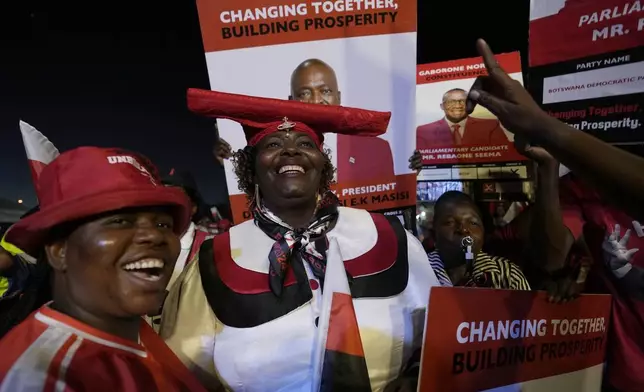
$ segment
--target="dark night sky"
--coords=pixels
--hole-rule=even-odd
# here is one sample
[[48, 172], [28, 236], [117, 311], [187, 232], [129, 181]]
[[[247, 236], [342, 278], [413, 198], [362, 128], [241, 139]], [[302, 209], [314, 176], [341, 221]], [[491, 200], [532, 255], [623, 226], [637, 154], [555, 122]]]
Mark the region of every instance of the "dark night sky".
[[[188, 0], [169, 0], [165, 2], [142, 0], [114, 0], [109, 2], [22, 0], [1, 2], [0, 11], [0, 198], [15, 200], [22, 198], [29, 206], [36, 203], [17, 121], [22, 119], [39, 129], [62, 151], [82, 145], [115, 146], [142, 152], [153, 160], [164, 173], [174, 166], [194, 172], [207, 201], [221, 203], [227, 199], [223, 171], [214, 162], [210, 147], [213, 141], [212, 122], [189, 113], [185, 104], [185, 92], [188, 87], [209, 88], [195, 2]], [[477, 1], [443, 2], [419, 0], [418, 45], [418, 62], [422, 63], [476, 56], [474, 42], [477, 37], [485, 37], [496, 52], [522, 51], [522, 57], [526, 55], [529, 0], [505, 2], [487, 2]]]

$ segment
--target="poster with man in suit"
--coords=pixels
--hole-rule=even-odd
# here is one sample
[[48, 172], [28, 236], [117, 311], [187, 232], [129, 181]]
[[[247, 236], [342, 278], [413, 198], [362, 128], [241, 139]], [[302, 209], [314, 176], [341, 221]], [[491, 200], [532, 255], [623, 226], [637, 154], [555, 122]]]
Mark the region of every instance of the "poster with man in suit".
[[[326, 134], [322, 148], [327, 151], [336, 171], [332, 188], [342, 205], [399, 217], [409, 229], [414, 229], [417, 170], [410, 168], [410, 158], [415, 148], [415, 91], [417, 2], [409, 0], [393, 2], [377, 2], [369, 6], [370, 11], [356, 8], [352, 10], [327, 9], [316, 3], [294, 4], [279, 0], [273, 0], [260, 4], [250, 0], [199, 0], [197, 4], [211, 89], [222, 92], [302, 102], [318, 105], [338, 105], [392, 113], [386, 133], [377, 137], [366, 137]], [[230, 159], [221, 159], [225, 171], [233, 222], [237, 224], [252, 218], [246, 194], [241, 190]], [[229, 120], [217, 119], [219, 136], [228, 143], [227, 153], [244, 148], [248, 144], [240, 125]], [[375, 10], [394, 17], [373, 18]]]
[[423, 149], [438, 145], [451, 145], [457, 146], [472, 145], [500, 145], [505, 144], [509, 141], [498, 120], [473, 117], [468, 115], [465, 109], [465, 104], [467, 97], [467, 91], [460, 88], [452, 88], [443, 94], [440, 106], [444, 113], [444, 117], [429, 124], [421, 125], [417, 128], [417, 147]]
[[[416, 100], [417, 110], [416, 147], [422, 155], [423, 163], [422, 180], [466, 180], [487, 179], [493, 177], [502, 177], [503, 171], [507, 171], [508, 176], [523, 178], [527, 177], [527, 171], [522, 163], [526, 158], [519, 154], [514, 147], [512, 134], [504, 129], [496, 117], [484, 108], [477, 106], [472, 114], [466, 112], [466, 101], [469, 89], [476, 78], [485, 74], [485, 69], [480, 58], [465, 59], [438, 63], [419, 65], [417, 69], [417, 79]], [[522, 81], [520, 56], [517, 52], [497, 56], [500, 64], [516, 80]]]
[[[372, 179], [384, 182], [395, 182], [393, 155], [389, 143], [385, 139], [378, 137], [367, 138], [356, 136], [338, 134], [336, 149], [336, 181], [340, 183], [355, 183], [365, 179]], [[304, 61], [296, 67], [291, 76], [290, 85], [291, 93], [287, 99], [303, 102], [325, 105], [342, 105], [341, 93], [335, 70], [327, 63], [319, 59], [312, 58]]]

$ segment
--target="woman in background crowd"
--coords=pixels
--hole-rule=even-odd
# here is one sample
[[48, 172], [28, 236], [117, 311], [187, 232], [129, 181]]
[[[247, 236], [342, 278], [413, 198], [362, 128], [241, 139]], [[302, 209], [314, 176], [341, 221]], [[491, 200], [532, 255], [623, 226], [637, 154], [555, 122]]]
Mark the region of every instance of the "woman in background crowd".
[[344, 369], [344, 376], [326, 380], [337, 390], [415, 390], [421, 341], [430, 287], [438, 284], [421, 244], [403, 228], [398, 219], [351, 208], [338, 207], [338, 199], [329, 190], [334, 171], [328, 155], [321, 149], [324, 132], [378, 136], [386, 131], [389, 114], [341, 107], [250, 97], [208, 91], [190, 90], [188, 98], [189, 106], [195, 112], [212, 117], [232, 119], [243, 125], [249, 145], [235, 154], [234, 164], [240, 187], [248, 196], [254, 219], [233, 227], [230, 231], [203, 244], [198, 262], [190, 264], [165, 301], [160, 335], [207, 387], [215, 388], [220, 382], [233, 391], [309, 390], [316, 376], [311, 357], [316, 344], [325, 282], [326, 255], [331, 240], [338, 242], [348, 277], [366, 364], [363, 373], [348, 365], [360, 362], [360, 357], [353, 356]]
[[[504, 258], [491, 256], [482, 251], [485, 238], [485, 231], [483, 219], [479, 210], [472, 199], [465, 193], [457, 191], [448, 191], [439, 197], [434, 207], [434, 222], [435, 244], [436, 250], [429, 254], [429, 260], [440, 281], [443, 286], [453, 286], [487, 287], [503, 289], [529, 290], [530, 286], [520, 268], [515, 264]], [[466, 238], [470, 238], [472, 242], [469, 250], [465, 243]]]
[[53, 271], [53, 302], [42, 307], [0, 340], [0, 389], [10, 391], [47, 391], [52, 389], [83, 391], [198, 391], [203, 389], [176, 357], [143, 320], [141, 316], [159, 308], [178, 253], [178, 236], [189, 224], [190, 205], [186, 196], [179, 190], [163, 187], [152, 166], [142, 157], [122, 150], [81, 147], [62, 154], [44, 169], [39, 180], [41, 210], [15, 223], [6, 234], [6, 241], [31, 254], [43, 248], [45, 256]]
[[[229, 221], [222, 218], [215, 207], [211, 208], [207, 205], [198, 189], [195, 179], [188, 171], [183, 172], [172, 169], [169, 175], [163, 178], [164, 185], [172, 187], [177, 187], [183, 190], [189, 198], [191, 202], [191, 222], [185, 233], [181, 236], [180, 241], [181, 250], [170, 279], [167, 286], [167, 290], [169, 290], [183, 271], [185, 267], [196, 255], [204, 241], [228, 230], [230, 226]], [[160, 323], [161, 308], [158, 308], [155, 314], [150, 314], [145, 317], [146, 321], [156, 329]]]
[[189, 198], [191, 202], [191, 222], [187, 230], [181, 238], [181, 251], [173, 272], [172, 276], [168, 284], [168, 290], [181, 273], [186, 265], [194, 258], [204, 241], [226, 230], [221, 229], [212, 214], [210, 209], [203, 199], [199, 191], [193, 176], [188, 172], [177, 171], [173, 169], [169, 175], [163, 178], [163, 185], [181, 188]]

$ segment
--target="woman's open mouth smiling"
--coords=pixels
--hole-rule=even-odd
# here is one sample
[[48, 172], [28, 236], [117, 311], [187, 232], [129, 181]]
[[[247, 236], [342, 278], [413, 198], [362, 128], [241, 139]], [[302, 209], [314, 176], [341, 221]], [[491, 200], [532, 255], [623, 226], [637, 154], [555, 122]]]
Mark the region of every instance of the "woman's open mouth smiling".
[[122, 268], [131, 275], [136, 278], [149, 282], [157, 282], [163, 278], [165, 262], [160, 259], [149, 258], [136, 261], [125, 264]]
[[287, 176], [304, 174], [306, 173], [305, 169], [301, 166], [297, 165], [287, 165], [280, 167], [277, 171], [279, 175], [287, 175]]

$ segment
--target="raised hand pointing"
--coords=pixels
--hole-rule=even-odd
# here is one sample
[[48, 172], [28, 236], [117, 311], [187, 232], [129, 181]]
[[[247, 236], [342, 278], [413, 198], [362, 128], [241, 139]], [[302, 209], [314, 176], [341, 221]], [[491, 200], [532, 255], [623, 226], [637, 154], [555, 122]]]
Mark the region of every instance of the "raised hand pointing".
[[509, 76], [499, 65], [490, 48], [484, 40], [480, 39], [477, 42], [477, 49], [483, 59], [488, 75], [478, 77], [469, 92], [466, 109], [470, 114], [478, 103], [497, 116], [499, 120], [508, 131], [523, 136], [530, 141], [539, 141], [539, 129], [543, 129], [543, 122], [552, 120], [537, 104], [521, 84]]

